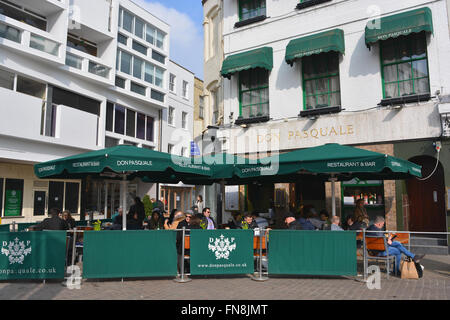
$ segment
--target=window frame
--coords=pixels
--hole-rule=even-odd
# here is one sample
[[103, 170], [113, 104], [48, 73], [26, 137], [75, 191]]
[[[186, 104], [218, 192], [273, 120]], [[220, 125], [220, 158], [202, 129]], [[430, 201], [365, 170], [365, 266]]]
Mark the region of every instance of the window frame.
[[[269, 116], [270, 112], [270, 106], [269, 83], [269, 71], [264, 69], [258, 68], [246, 70], [239, 72], [238, 78], [239, 78], [238, 82], [239, 90], [239, 117], [245, 119], [249, 119], [267, 116]], [[259, 77], [263, 71], [267, 79], [267, 85], [262, 86], [258, 86], [257, 88], [242, 90], [242, 72], [250, 72], [250, 74], [255, 71], [258, 72], [257, 77]], [[253, 116], [249, 116], [248, 118], [244, 118], [242, 114], [243, 108], [247, 107], [251, 107], [255, 105], [262, 105], [268, 103], [268, 109], [269, 109], [267, 114], [262, 114], [258, 115], [258, 113]], [[244, 106], [242, 103], [242, 99], [243, 93], [251, 92], [254, 91], [259, 91], [259, 95], [260, 101], [259, 103], [252, 103]], [[267, 102], [261, 102], [261, 93], [263, 90], [267, 90]], [[249, 75], [249, 81], [251, 84], [251, 79]], [[213, 106], [216, 104], [213, 102]]]
[[172, 126], [175, 126], [175, 108], [171, 106], [169, 106], [168, 111], [168, 124]]
[[[382, 88], [382, 93], [383, 99], [392, 99], [401, 98], [407, 96], [414, 96], [424, 94], [428, 94], [431, 92], [430, 79], [430, 73], [428, 55], [428, 48], [427, 37], [425, 32], [421, 32], [420, 34], [415, 34], [413, 33], [406, 36], [403, 36], [395, 39], [395, 55], [397, 52], [397, 44], [399, 40], [403, 41], [407, 41], [408, 50], [413, 42], [413, 38], [422, 37], [422, 39], [425, 43], [425, 57], [417, 58], [413, 58], [402, 60], [397, 60], [397, 57], [395, 57], [396, 61], [394, 62], [384, 64], [383, 59], [383, 44], [384, 42], [380, 41], [379, 46], [379, 55], [381, 72]], [[422, 61], [424, 60], [426, 61], [427, 71], [427, 76], [415, 78], [414, 75], [413, 62], [418, 61]], [[399, 70], [398, 65], [409, 63], [411, 64], [411, 78], [403, 80], [399, 80]], [[385, 67], [397, 65], [397, 80], [386, 83], [385, 80]], [[416, 80], [420, 80], [423, 79], [428, 79], [428, 82], [427, 82], [429, 90], [427, 93], [419, 93], [415, 92], [415, 86]], [[407, 82], [412, 81], [413, 94], [400, 95], [400, 84], [403, 82]], [[392, 97], [386, 97], [386, 85], [393, 84], [397, 82], [397, 91], [399, 95]], [[390, 41], [390, 39], [384, 41]]]
[[[239, 0], [238, 9], [239, 22], [246, 21], [252, 19], [256, 19], [254, 18], [259, 17], [266, 16], [267, 12], [267, 5], [266, 0]], [[264, 7], [264, 14], [259, 13], [259, 14], [253, 17], [251, 17], [243, 19], [242, 12], [243, 3], [249, 3], [251, 2], [255, 3], [259, 1], [260, 5], [257, 9], [254, 9], [254, 11], [260, 11], [262, 7], [263, 9]], [[265, 4], [263, 5], [265, 6], [261, 6], [261, 3]]]
[[[302, 80], [303, 102], [303, 110], [311, 110], [320, 109], [326, 107], [337, 107], [330, 104], [331, 100], [331, 96], [334, 94], [339, 93], [339, 101], [341, 106], [341, 85], [340, 81], [339, 54], [340, 53], [332, 51], [334, 52], [321, 53], [327, 55], [327, 59], [330, 59], [332, 53], [337, 55], [337, 72], [331, 73], [327, 70], [326, 75], [318, 76], [314, 76], [310, 78], [305, 79], [305, 69], [304, 64], [306, 59], [302, 59]], [[313, 81], [321, 80], [322, 79], [328, 79], [327, 84], [329, 90], [325, 92], [317, 93], [315, 89], [313, 94], [307, 94], [306, 86], [306, 82]], [[328, 102], [327, 106], [318, 107], [317, 101], [317, 97], [328, 94]], [[331, 78], [335, 78], [333, 77], [337, 77], [339, 81], [339, 91], [331, 91]], [[307, 105], [307, 98], [311, 96], [315, 96], [316, 105], [310, 109]], [[310, 58], [317, 58], [321, 55], [314, 55]], [[329, 65], [329, 60], [327, 60], [327, 65]]]

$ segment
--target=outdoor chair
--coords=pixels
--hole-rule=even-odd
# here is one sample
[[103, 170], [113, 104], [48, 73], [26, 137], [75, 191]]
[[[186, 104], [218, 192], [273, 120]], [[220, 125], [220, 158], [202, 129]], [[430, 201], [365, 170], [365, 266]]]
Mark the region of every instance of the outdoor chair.
[[388, 246], [386, 237], [375, 237], [365, 236], [365, 242], [366, 252], [364, 264], [367, 266], [369, 260], [384, 261], [386, 266], [387, 278], [389, 279], [391, 265], [395, 274], [396, 274], [395, 261], [395, 256], [387, 254], [386, 256], [377, 256], [373, 251], [387, 251]]

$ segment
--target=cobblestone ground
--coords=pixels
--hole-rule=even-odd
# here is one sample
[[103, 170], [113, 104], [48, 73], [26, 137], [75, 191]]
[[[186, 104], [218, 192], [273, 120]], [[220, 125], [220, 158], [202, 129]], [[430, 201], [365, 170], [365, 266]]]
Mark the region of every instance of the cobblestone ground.
[[61, 281], [4, 282], [0, 282], [0, 300], [131, 300], [189, 300], [193, 301], [208, 300], [358, 300], [450, 300], [450, 256], [426, 256], [422, 263], [425, 267], [424, 277], [418, 280], [406, 280], [391, 276], [387, 281], [384, 271], [381, 276], [381, 289], [368, 289], [367, 284], [361, 281], [363, 276], [353, 277], [317, 277], [295, 276], [270, 276], [269, 280], [263, 282], [253, 281], [249, 275], [220, 277], [193, 277], [191, 282], [183, 283], [177, 283], [171, 278], [143, 279], [134, 280], [82, 281], [81, 289], [69, 289], [62, 285]]

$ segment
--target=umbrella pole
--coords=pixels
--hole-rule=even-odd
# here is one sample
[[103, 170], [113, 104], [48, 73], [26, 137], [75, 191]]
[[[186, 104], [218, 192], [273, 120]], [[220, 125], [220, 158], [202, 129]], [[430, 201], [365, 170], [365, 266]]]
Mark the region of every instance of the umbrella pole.
[[128, 230], [126, 229], [127, 225], [126, 227], [127, 203], [127, 198], [126, 200], [127, 189], [127, 178], [126, 174], [123, 174], [122, 177], [121, 186], [122, 184], [122, 191], [121, 195], [122, 199], [122, 208], [123, 212], [122, 221], [123, 230]]
[[336, 203], [335, 184], [338, 178], [334, 177], [334, 174], [332, 174], [329, 180], [331, 183], [332, 202], [332, 217], [336, 216]]

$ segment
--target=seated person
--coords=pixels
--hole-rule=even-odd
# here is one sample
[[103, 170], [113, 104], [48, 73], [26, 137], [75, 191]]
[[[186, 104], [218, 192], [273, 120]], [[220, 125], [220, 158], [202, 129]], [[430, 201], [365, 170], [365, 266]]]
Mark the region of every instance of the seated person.
[[150, 230], [160, 230], [164, 229], [164, 222], [162, 217], [161, 219], [160, 209], [158, 208], [153, 209], [153, 210], [151, 218], [149, 219], [148, 220], [147, 228]]
[[256, 212], [255, 212], [252, 214], [254, 222], [255, 221], [259, 228], [267, 228], [269, 225], [268, 220], [264, 218], [259, 216], [260, 215]]
[[347, 216], [347, 230], [362, 230], [364, 226], [363, 226], [361, 222], [355, 222], [355, 221], [353, 216], [349, 216], [348, 218]]
[[[393, 240], [393, 235], [390, 235], [387, 241], [388, 247], [386, 251], [379, 251], [375, 253], [379, 256], [382, 257], [389, 255], [387, 254], [395, 256], [395, 263], [397, 274], [400, 274], [400, 265], [402, 253], [408, 257], [412, 258], [414, 262], [419, 262], [426, 255], [416, 255], [410, 252], [399, 242]], [[384, 237], [385, 233], [383, 229], [385, 223], [385, 219], [381, 216], [377, 216], [375, 220], [373, 225], [371, 225], [366, 231], [378, 231], [376, 232], [371, 232], [367, 233], [367, 237]]]
[[340, 225], [340, 217], [338, 216], [333, 216], [331, 220], [332, 221], [331, 228], [332, 231], [343, 231], [343, 230]]
[[290, 213], [289, 213], [285, 216], [285, 220], [284, 221], [286, 225], [289, 230], [303, 230], [303, 229], [300, 223], [295, 218], [294, 214]]
[[253, 220], [253, 216], [250, 214], [246, 214], [243, 219], [240, 223], [238, 227], [238, 228], [243, 229], [254, 229], [258, 228], [258, 227], [257, 223]]
[[73, 218], [68, 210], [65, 210], [62, 215], [62, 219], [66, 221], [70, 229], [71, 229], [75, 228], [76, 224], [75, 219]]
[[303, 216], [300, 216], [297, 221], [298, 221], [301, 226], [302, 226], [303, 230], [314, 230], [316, 229], [313, 224], [309, 221], [310, 216], [311, 215], [307, 213]]
[[40, 223], [32, 227], [30, 227], [30, 229], [35, 231], [50, 230], [68, 230], [69, 226], [67, 222], [59, 217], [59, 210], [55, 208], [53, 208], [49, 210], [49, 212], [50, 218], [46, 218]]

